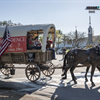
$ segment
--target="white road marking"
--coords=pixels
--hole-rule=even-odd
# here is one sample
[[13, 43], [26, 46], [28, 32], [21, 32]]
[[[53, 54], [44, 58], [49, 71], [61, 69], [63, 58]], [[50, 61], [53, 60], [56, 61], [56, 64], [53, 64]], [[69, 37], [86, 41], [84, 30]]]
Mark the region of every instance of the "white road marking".
[[[23, 77], [24, 78], [16, 78], [4, 79], [4, 75], [0, 74], [0, 80], [8, 82], [8, 81], [11, 82], [16, 82], [21, 84], [30, 86], [35, 87], [37, 87], [37, 84], [39, 86], [40, 85], [44, 85], [51, 86], [60, 87], [69, 86], [73, 84], [74, 84], [74, 82], [70, 80], [72, 79], [70, 74], [67, 74], [67, 79], [66, 80], [62, 80], [61, 77], [61, 75], [52, 75], [52, 77], [44, 77], [46, 76], [40, 77], [40, 79], [35, 83], [30, 82], [27, 78]], [[85, 80], [85, 76], [84, 78], [85, 73], [75, 73], [75, 75], [77, 78], [77, 86], [79, 84], [80, 85], [84, 84]], [[94, 83], [100, 83], [100, 72], [96, 71], [95, 71], [93, 79]], [[88, 80], [87, 84], [91, 84], [90, 79], [90, 77], [91, 73], [89, 73], [88, 72], [87, 77], [89, 81]]]

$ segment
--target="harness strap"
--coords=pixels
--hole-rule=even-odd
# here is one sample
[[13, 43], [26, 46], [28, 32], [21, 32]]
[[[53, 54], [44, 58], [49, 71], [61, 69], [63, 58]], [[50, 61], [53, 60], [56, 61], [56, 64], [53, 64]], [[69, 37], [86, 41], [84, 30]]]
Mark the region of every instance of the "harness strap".
[[86, 52], [87, 58], [90, 63], [90, 50], [89, 48]]

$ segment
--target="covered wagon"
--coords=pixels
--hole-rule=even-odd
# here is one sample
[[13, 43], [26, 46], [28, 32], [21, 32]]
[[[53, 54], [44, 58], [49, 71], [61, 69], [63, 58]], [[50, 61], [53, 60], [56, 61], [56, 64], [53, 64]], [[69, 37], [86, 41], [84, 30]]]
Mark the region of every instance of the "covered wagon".
[[[9, 29], [11, 39], [11, 43], [7, 50], [5, 52], [0, 58], [0, 68], [1, 72], [5, 75], [7, 75], [11, 74], [11, 71], [15, 69], [14, 64], [28, 64], [26, 68], [25, 67], [25, 71], [27, 78], [31, 81], [35, 81], [39, 79], [41, 71], [42, 71], [44, 75], [49, 76], [53, 74], [54, 72], [54, 65], [52, 63], [53, 58], [53, 54], [52, 50], [47, 50], [46, 47], [48, 34], [51, 35], [52, 41], [53, 41], [52, 45], [52, 49], [55, 49], [55, 45], [56, 33], [55, 25], [53, 24], [38, 24], [36, 25], [31, 25], [13, 26], [8, 26], [8, 31]], [[42, 37], [42, 44], [41, 49], [28, 49], [28, 35], [30, 34], [34, 34], [34, 36], [38, 36], [41, 35]], [[0, 41], [1, 43], [2, 39], [5, 29], [5, 27], [0, 27]]]

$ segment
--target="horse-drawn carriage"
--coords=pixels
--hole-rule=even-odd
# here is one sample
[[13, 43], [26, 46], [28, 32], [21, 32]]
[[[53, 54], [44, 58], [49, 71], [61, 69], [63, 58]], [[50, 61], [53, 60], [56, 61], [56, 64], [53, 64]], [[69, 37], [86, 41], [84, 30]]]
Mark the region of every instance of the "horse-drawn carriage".
[[[54, 66], [52, 63], [53, 58], [53, 54], [52, 50], [46, 50], [47, 38], [48, 34], [50, 34], [52, 38], [53, 43], [52, 48], [55, 49], [55, 45], [56, 31], [55, 26], [52, 24], [40, 24], [38, 25], [31, 25], [13, 26], [9, 26], [8, 29], [10, 33], [11, 37], [11, 43], [7, 50], [6, 51], [0, 58], [0, 68], [1, 72], [5, 75], [10, 75], [8, 74], [14, 75], [15, 73], [15, 69], [18, 68], [25, 68], [26, 77], [31, 81], [35, 81], [39, 79], [41, 72], [46, 76], [51, 76], [54, 72], [55, 71]], [[34, 34], [34, 36], [39, 36], [41, 34], [43, 37], [42, 41], [42, 45], [41, 49], [34, 49], [28, 50], [27, 47], [28, 43], [27, 38], [29, 34]], [[0, 40], [1, 42], [4, 33], [5, 27], [0, 27]], [[16, 67], [12, 64], [27, 64], [27, 67]]]

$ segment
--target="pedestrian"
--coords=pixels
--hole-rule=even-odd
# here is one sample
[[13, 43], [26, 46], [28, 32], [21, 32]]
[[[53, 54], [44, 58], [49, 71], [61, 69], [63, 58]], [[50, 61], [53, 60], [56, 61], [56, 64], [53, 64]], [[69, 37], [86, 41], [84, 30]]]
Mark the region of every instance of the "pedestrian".
[[63, 51], [63, 58], [61, 59], [64, 59], [66, 52], [66, 48], [64, 46]]

